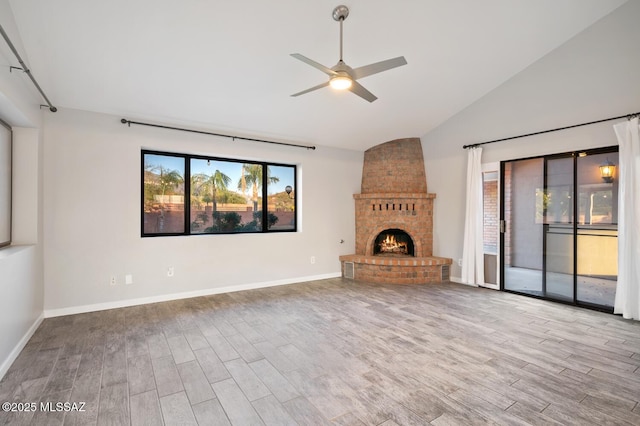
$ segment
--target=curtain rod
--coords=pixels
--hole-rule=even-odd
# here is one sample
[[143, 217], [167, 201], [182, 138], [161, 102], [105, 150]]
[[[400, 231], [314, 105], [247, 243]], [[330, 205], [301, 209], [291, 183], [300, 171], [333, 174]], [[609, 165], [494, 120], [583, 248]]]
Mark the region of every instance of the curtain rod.
[[505, 141], [515, 139], [538, 135], [553, 132], [589, 125], [626, 118], [629, 119], [635, 116], [639, 116], [640, 112], [634, 112], [636, 113], [627, 114], [620, 116], [603, 119], [579, 124], [573, 125], [552, 129], [530, 133], [516, 136], [472, 144], [464, 145], [463, 149], [473, 148], [482, 145]]
[[120, 123], [126, 124], [130, 127], [132, 124], [180, 131], [201, 134], [222, 137], [229, 138], [233, 140], [237, 139], [241, 140], [281, 145], [307, 149], [308, 150], [316, 150], [315, 146], [295, 144], [291, 143], [273, 141], [230, 135], [184, 128], [141, 122], [128, 120], [123, 118]]
[[36, 88], [45, 100], [50, 111], [55, 113], [57, 109], [50, 101], [43, 91], [42, 89], [35, 79], [31, 72], [22, 59], [18, 52], [1, 25], [0, 26], [0, 32], [20, 64], [23, 68], [14, 67], [10, 67], [10, 71], [17, 69], [22, 71], [27, 74]]

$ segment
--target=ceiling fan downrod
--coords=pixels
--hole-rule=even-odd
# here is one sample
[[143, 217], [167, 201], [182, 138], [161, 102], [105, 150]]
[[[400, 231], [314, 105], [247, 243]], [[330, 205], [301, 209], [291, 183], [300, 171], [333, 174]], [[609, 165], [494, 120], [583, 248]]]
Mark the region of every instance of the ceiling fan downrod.
[[339, 51], [340, 49], [339, 61], [343, 63], [343, 21], [347, 18], [349, 14], [349, 10], [347, 6], [343, 5], [338, 5], [333, 11], [332, 15], [334, 20], [338, 21], [340, 24], [340, 42]]

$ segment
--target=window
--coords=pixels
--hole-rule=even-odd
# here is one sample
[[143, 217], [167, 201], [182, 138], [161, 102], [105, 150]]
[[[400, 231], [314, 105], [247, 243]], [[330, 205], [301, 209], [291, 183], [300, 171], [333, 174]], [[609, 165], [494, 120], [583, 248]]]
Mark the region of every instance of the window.
[[142, 236], [156, 236], [213, 234], [279, 232], [296, 231], [296, 166], [288, 165], [149, 151], [142, 150]]
[[143, 235], [180, 235], [185, 233], [185, 158], [180, 156], [165, 155], [150, 153], [143, 154], [144, 161], [143, 172]]
[[12, 196], [11, 192], [12, 182], [12, 172], [11, 168], [12, 164], [12, 132], [10, 127], [0, 119], [0, 247], [11, 244], [11, 226]]

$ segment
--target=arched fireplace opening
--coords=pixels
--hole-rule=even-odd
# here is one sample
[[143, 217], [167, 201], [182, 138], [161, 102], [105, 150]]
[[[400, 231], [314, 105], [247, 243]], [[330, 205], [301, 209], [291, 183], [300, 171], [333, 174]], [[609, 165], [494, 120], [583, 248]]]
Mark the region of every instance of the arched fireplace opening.
[[387, 229], [378, 234], [374, 243], [373, 252], [374, 255], [385, 256], [414, 256], [414, 244], [412, 239], [408, 233], [400, 229]]

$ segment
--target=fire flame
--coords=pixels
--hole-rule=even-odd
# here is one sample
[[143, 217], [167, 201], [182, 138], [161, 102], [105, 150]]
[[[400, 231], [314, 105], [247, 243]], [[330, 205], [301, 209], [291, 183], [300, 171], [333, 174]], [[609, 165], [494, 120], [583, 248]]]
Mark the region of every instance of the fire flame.
[[408, 252], [407, 243], [402, 241], [397, 241], [394, 235], [387, 234], [384, 239], [380, 242], [379, 247], [381, 253], [398, 253], [405, 254]]

